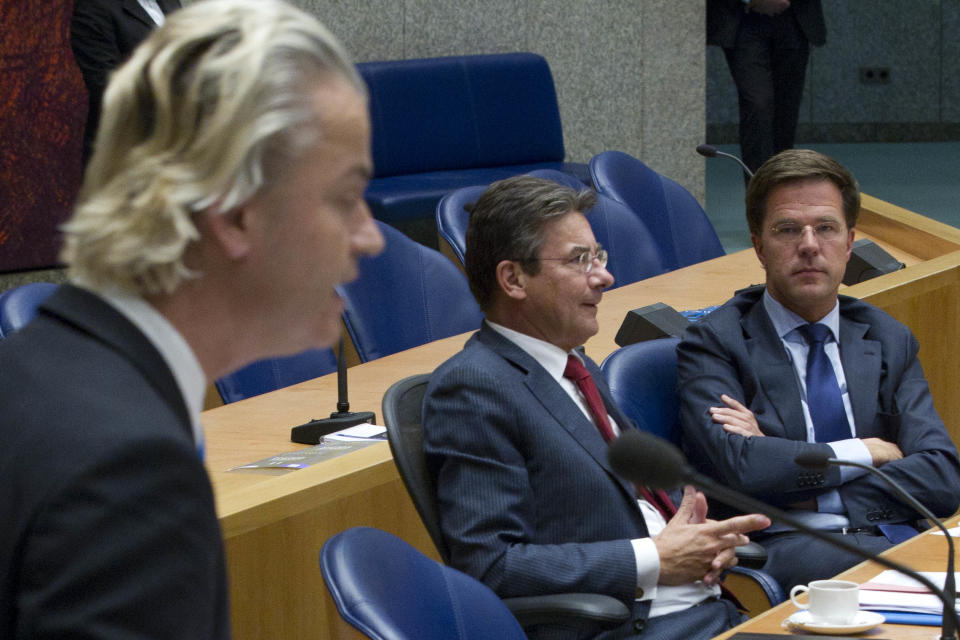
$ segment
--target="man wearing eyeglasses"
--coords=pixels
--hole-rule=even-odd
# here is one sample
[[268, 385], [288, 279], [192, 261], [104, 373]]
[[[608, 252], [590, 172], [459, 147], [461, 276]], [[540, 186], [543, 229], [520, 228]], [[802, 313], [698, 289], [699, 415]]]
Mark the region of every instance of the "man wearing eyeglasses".
[[[710, 638], [741, 620], [731, 603], [717, 599], [719, 574], [735, 562], [733, 547], [747, 540], [744, 533], [768, 525], [764, 516], [742, 516], [721, 522], [705, 522], [706, 502], [702, 495], [688, 489], [677, 509], [660, 494], [637, 489], [614, 476], [607, 461], [606, 442], [634, 424], [614, 406], [599, 368], [577, 348], [597, 332], [597, 305], [614, 278], [606, 269], [607, 253], [597, 244], [585, 215], [595, 202], [592, 191], [576, 191], [547, 180], [521, 176], [493, 183], [472, 207], [466, 239], [466, 269], [470, 286], [487, 318], [461, 352], [433, 372], [424, 403], [424, 449], [437, 489], [441, 523], [453, 566], [485, 582], [501, 597], [572, 593], [604, 594], [620, 599], [633, 613], [631, 621], [604, 638]], [[543, 624], [527, 631], [531, 638], [581, 638], [580, 630]]]
[[[857, 181], [833, 159], [810, 150], [788, 150], [765, 162], [748, 185], [745, 207], [753, 245], [766, 274], [765, 285], [747, 289], [688, 329], [678, 349], [679, 387], [684, 446], [693, 464], [727, 485], [789, 510], [809, 524], [876, 554], [912, 533], [909, 524], [921, 517], [895, 497], [878, 478], [859, 469], [834, 466], [823, 472], [806, 470], [793, 462], [799, 453], [811, 451], [880, 468], [938, 516], [950, 516], [960, 504], [960, 470], [957, 453], [935, 409], [918, 357], [918, 343], [908, 328], [872, 305], [837, 294], [852, 248], [860, 198]], [[787, 589], [810, 580], [830, 577], [861, 560], [809, 537], [776, 525], [753, 537], [768, 549], [767, 570]]]

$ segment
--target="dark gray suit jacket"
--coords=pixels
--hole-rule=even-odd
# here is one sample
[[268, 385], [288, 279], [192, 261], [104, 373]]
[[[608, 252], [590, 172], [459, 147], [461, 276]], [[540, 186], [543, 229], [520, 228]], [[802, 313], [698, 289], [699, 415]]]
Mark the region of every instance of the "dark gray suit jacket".
[[[744, 14], [744, 3], [740, 0], [707, 0], [707, 44], [730, 48], [735, 46], [740, 22]], [[792, 0], [789, 11], [794, 14], [804, 35], [812, 45], [821, 46], [826, 42], [826, 27], [820, 0]]]
[[128, 321], [97, 296], [66, 285], [47, 300], [32, 323], [0, 343], [0, 509], [4, 522], [0, 530], [0, 638], [86, 637], [107, 638], [229, 638], [226, 577], [221, 538], [211, 487], [193, 441], [188, 412], [172, 374], [156, 348]]
[[[502, 597], [571, 592], [603, 593], [617, 598], [633, 609], [636, 589], [636, 566], [630, 539], [648, 535], [632, 486], [615, 477], [607, 462], [607, 446], [597, 429], [549, 374], [532, 357], [485, 325], [469, 339], [464, 350], [439, 367], [432, 375], [424, 403], [424, 448], [438, 489], [442, 526], [453, 566], [485, 582]], [[633, 425], [614, 405], [598, 367], [587, 360], [610, 415], [625, 429]]]
[[[99, 123], [102, 99], [110, 74], [125, 61], [136, 47], [155, 29], [156, 25], [137, 0], [75, 0], [71, 22], [71, 45], [75, 59], [82, 73], [89, 97], [88, 116], [84, 136], [84, 158], [88, 159]], [[181, 7], [180, 0], [157, 0], [164, 15]]]
[[[740, 292], [728, 303], [688, 328], [678, 349], [678, 379], [684, 447], [693, 465], [728, 486], [781, 506], [814, 497], [829, 489], [838, 488], [853, 527], [909, 521], [919, 516], [900, 502], [880, 480], [868, 474], [842, 485], [837, 467], [823, 473], [807, 471], [793, 462], [796, 455], [805, 450], [831, 451], [827, 444], [806, 442], [806, 432], [796, 372], [762, 304], [762, 286]], [[905, 458], [884, 465], [882, 469], [938, 516], [950, 516], [960, 503], [960, 469], [956, 449], [936, 411], [917, 355], [919, 346], [909, 329], [876, 307], [846, 296], [840, 296], [840, 332], [839, 345], [858, 438], [877, 437], [898, 444]], [[765, 436], [748, 438], [728, 433], [710, 418], [709, 407], [722, 405], [721, 392], [733, 396], [753, 411]]]

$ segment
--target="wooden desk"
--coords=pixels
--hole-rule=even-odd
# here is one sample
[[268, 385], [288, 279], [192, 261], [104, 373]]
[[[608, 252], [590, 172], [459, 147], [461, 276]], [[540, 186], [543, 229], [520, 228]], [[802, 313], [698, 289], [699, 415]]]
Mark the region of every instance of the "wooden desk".
[[[947, 545], [945, 537], [926, 532], [887, 551], [884, 555], [913, 569], [920, 571], [945, 571], [947, 564]], [[717, 640], [723, 640], [738, 632], [764, 633], [793, 635], [781, 626], [783, 621], [798, 610], [789, 600], [723, 634], [717, 636]], [[851, 637], [864, 638], [883, 638], [899, 640], [933, 640], [939, 636], [939, 627], [883, 624], [871, 630]], [[863, 584], [886, 568], [874, 562], [864, 562], [836, 576]], [[949, 520], [948, 527], [955, 526], [960, 519], [955, 516]]]
[[[205, 412], [208, 471], [212, 480], [226, 546], [235, 638], [336, 637], [339, 618], [326, 591], [317, 564], [318, 551], [327, 537], [350, 526], [367, 525], [390, 531], [436, 558], [435, 551], [400, 481], [386, 443], [378, 443], [360, 451], [305, 469], [278, 476], [261, 472], [230, 472], [226, 469], [300, 447], [289, 442], [290, 428], [311, 418], [323, 417], [335, 409], [336, 376], [328, 376]], [[960, 400], [957, 364], [960, 360], [960, 248], [960, 231], [866, 196], [857, 234], [872, 237], [909, 267], [849, 288], [845, 292], [871, 301], [913, 328], [921, 344], [921, 358], [933, 389], [935, 402], [955, 441], [960, 441]], [[612, 290], [605, 295], [599, 311], [600, 332], [585, 345], [589, 354], [598, 361], [617, 348], [614, 337], [627, 310], [662, 301], [680, 310], [724, 303], [736, 289], [763, 281], [763, 273], [752, 251], [744, 251]], [[468, 336], [460, 335], [350, 368], [350, 399], [353, 410], [374, 410], [379, 418], [381, 397], [392, 382], [411, 374], [428, 372], [460, 349]]]

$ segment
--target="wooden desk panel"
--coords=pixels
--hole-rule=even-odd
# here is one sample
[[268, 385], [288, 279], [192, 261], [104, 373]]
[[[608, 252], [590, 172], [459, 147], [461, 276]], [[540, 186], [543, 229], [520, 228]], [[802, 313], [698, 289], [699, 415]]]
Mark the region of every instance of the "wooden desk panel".
[[[225, 540], [230, 581], [235, 638], [342, 637], [343, 628], [329, 598], [317, 565], [318, 550], [329, 536], [350, 526], [367, 525], [389, 530], [435, 558], [436, 553], [400, 481], [386, 443], [379, 443], [342, 457], [283, 475], [255, 471], [229, 472], [228, 468], [302, 447], [289, 442], [290, 427], [326, 415], [336, 408], [336, 378], [332, 375], [204, 412], [208, 465]], [[921, 355], [938, 407], [955, 441], [960, 441], [960, 394], [957, 395], [960, 327], [960, 231], [865, 196], [859, 237], [869, 236], [909, 266], [904, 270], [851, 287], [844, 292], [869, 300], [912, 327], [922, 345]], [[723, 303], [739, 288], [764, 281], [763, 272], [751, 249], [608, 291], [598, 313], [600, 332], [585, 344], [589, 354], [598, 361], [618, 347], [613, 339], [627, 311], [660, 301], [681, 310]], [[376, 411], [379, 419], [382, 394], [394, 381], [409, 375], [428, 372], [462, 348], [468, 333], [349, 368], [351, 409]]]

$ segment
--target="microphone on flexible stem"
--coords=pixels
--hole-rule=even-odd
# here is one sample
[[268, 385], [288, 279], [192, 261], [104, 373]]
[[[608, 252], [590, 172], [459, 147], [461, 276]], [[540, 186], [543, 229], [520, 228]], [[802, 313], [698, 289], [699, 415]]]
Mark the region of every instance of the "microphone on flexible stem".
[[720, 151], [714, 146], [707, 144], [701, 144], [697, 146], [696, 151], [701, 155], [708, 158], [713, 158], [719, 156], [726, 157], [732, 159], [738, 163], [748, 178], [752, 178], [753, 173], [741, 159], [735, 155]]
[[923, 585], [943, 601], [943, 621], [941, 640], [956, 640], [956, 630], [960, 628], [954, 599], [948, 600], [944, 592], [926, 577], [906, 566], [882, 556], [874, 555], [840, 539], [835, 539], [793, 517], [786, 512], [722, 485], [691, 468], [682, 453], [670, 443], [654, 435], [634, 429], [629, 429], [611, 442], [608, 448], [608, 460], [615, 473], [628, 480], [655, 488], [673, 489], [684, 484], [692, 484], [708, 496], [742, 511], [760, 513], [840, 549], [907, 575]]
[[[901, 499], [905, 503], [923, 516], [931, 525], [939, 528], [947, 538], [948, 550], [948, 560], [944, 586], [943, 590], [946, 598], [953, 600], [956, 596], [954, 563], [955, 549], [953, 540], [949, 532], [940, 520], [921, 503], [904, 489], [892, 477], [875, 467], [857, 462], [833, 458], [823, 451], [813, 450], [803, 452], [796, 456], [795, 463], [806, 468], [817, 470], [825, 469], [831, 465], [840, 466], [848, 466], [863, 469], [877, 476], [890, 486]], [[944, 616], [944, 635], [947, 636], [947, 618]]]
[[311, 420], [304, 424], [293, 427], [291, 431], [291, 441], [303, 444], [319, 444], [324, 436], [337, 431], [365, 423], [374, 424], [376, 419], [374, 412], [349, 412], [350, 406], [347, 397], [347, 378], [346, 363], [344, 355], [344, 341], [342, 337], [339, 342], [337, 358], [338, 366], [337, 372], [338, 394], [337, 411], [331, 413], [329, 418]]

